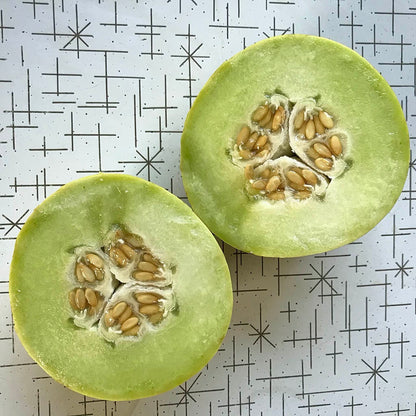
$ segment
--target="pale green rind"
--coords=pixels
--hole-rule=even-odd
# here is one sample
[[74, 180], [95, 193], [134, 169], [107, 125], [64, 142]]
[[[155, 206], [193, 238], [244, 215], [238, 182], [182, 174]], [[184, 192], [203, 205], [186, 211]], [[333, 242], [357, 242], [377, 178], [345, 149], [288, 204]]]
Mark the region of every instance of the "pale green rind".
[[[10, 296], [16, 331], [28, 352], [51, 376], [73, 390], [89, 396], [110, 400], [128, 400], [154, 395], [175, 387], [200, 370], [216, 352], [227, 330], [232, 310], [232, 292], [228, 268], [221, 250], [210, 232], [184, 203], [160, 187], [140, 179], [125, 175], [101, 174], [76, 180], [63, 187], [37, 207], [22, 229], [17, 239], [11, 267], [10, 284]], [[68, 289], [65, 272], [72, 257], [72, 249], [79, 245], [95, 245], [104, 238], [113, 224], [124, 224], [132, 232], [143, 236], [146, 244], [155, 249], [166, 262], [176, 265], [176, 271], [173, 276], [173, 286], [179, 310], [171, 314], [162, 325], [159, 331], [148, 335], [138, 342], [124, 342], [115, 346], [105, 341], [95, 332], [78, 328], [69, 320], [67, 293]]]
[[[213, 75], [201, 91], [187, 117], [182, 138], [181, 157], [181, 168], [185, 189], [194, 210], [213, 232], [229, 244], [239, 249], [265, 256], [291, 257], [307, 255], [330, 250], [355, 240], [375, 226], [390, 210], [399, 196], [406, 177], [409, 160], [409, 136], [405, 120], [397, 99], [388, 84], [370, 64], [351, 49], [327, 39], [304, 35], [286, 35], [262, 41], [244, 50], [223, 64]], [[293, 100], [308, 97], [318, 97], [317, 104], [337, 118], [339, 127], [348, 132], [350, 139], [347, 162], [351, 165], [344, 174], [333, 180], [328, 189], [324, 202], [309, 199], [300, 203], [274, 203], [250, 201], [244, 192], [245, 182], [242, 170], [231, 163], [227, 154], [228, 138], [236, 136], [253, 104], [263, 102], [265, 93], [273, 92], [276, 88]]]

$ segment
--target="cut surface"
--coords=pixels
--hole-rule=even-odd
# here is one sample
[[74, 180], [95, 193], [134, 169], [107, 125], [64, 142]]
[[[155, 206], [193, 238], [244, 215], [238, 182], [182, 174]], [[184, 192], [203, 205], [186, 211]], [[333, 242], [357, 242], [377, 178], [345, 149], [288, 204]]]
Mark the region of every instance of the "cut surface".
[[[11, 267], [10, 290], [12, 309], [17, 333], [28, 352], [50, 375], [68, 387], [85, 395], [111, 400], [129, 400], [161, 393], [181, 383], [201, 369], [216, 352], [228, 328], [232, 306], [232, 293], [228, 268], [221, 250], [209, 231], [184, 203], [160, 187], [127, 175], [100, 174], [75, 181], [62, 188], [42, 203], [29, 218], [18, 237]], [[75, 326], [68, 296], [69, 289], [67, 271], [74, 262], [74, 247], [95, 247], [107, 237], [108, 231], [117, 224], [123, 224], [133, 233], [142, 237], [158, 258], [175, 266], [171, 276], [176, 308], [160, 323], [149, 321], [148, 326], [158, 328], [146, 332], [138, 342], [107, 342], [95, 325], [91, 330]], [[149, 304], [164, 310], [170, 298], [160, 288], [146, 289], [142, 285], [132, 292], [140, 301], [137, 307], [143, 310], [136, 315], [152, 316], [151, 308], [142, 308]], [[123, 322], [125, 331], [135, 330], [136, 319]], [[158, 300], [152, 303], [144, 294], [151, 295]]]
[[[389, 211], [399, 196], [406, 177], [409, 158], [409, 138], [406, 123], [398, 101], [388, 84], [368, 62], [348, 48], [330, 40], [304, 35], [286, 35], [262, 41], [237, 54], [218, 69], [200, 92], [185, 122], [181, 151], [181, 168], [185, 189], [193, 209], [213, 232], [229, 244], [239, 249], [259, 255], [285, 257], [301, 256], [330, 250], [357, 239], [377, 224]], [[323, 198], [307, 198], [300, 201], [286, 198], [278, 201], [252, 198], [246, 191], [248, 170], [231, 162], [228, 138], [236, 138], [242, 126], [247, 124], [247, 118], [264, 100], [264, 96], [275, 91], [287, 97], [294, 104], [313, 96], [318, 108], [324, 109], [321, 119], [319, 109], [311, 110], [310, 117], [326, 123], [328, 127], [322, 136], [308, 132], [309, 137], [295, 144], [294, 130], [290, 131], [292, 146], [306, 152], [331, 150], [332, 154], [345, 150], [347, 154], [347, 167], [340, 156], [333, 171], [326, 157], [301, 158], [322, 174], [328, 173], [331, 179]]]

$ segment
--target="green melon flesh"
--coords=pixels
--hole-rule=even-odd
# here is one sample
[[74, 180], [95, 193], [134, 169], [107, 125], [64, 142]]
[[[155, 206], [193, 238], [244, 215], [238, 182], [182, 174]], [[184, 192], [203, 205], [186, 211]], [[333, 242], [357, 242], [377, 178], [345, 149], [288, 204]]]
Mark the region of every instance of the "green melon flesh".
[[[101, 174], [74, 181], [63, 187], [37, 207], [24, 226], [17, 239], [11, 267], [10, 284], [10, 296], [16, 331], [29, 354], [55, 379], [71, 389], [86, 395], [109, 400], [128, 400], [154, 395], [175, 387], [200, 370], [216, 352], [228, 328], [232, 307], [232, 292], [228, 268], [222, 252], [213, 236], [186, 204], [162, 188], [143, 180], [125, 175]], [[84, 245], [97, 246], [114, 224], [122, 224], [132, 232], [143, 237], [147, 246], [156, 249], [166, 263], [175, 265], [172, 288], [177, 300], [177, 310], [166, 318], [157, 331], [146, 335], [138, 342], [125, 341], [114, 344], [105, 341], [97, 331], [78, 328], [71, 321], [68, 300], [68, 281], [65, 274], [73, 258], [73, 247]]]
[[[400, 105], [389, 85], [367, 61], [350, 49], [330, 40], [306, 35], [287, 35], [264, 40], [242, 51], [220, 66], [201, 91], [187, 117], [183, 131], [181, 151], [181, 168], [185, 189], [194, 210], [210, 229], [227, 243], [239, 249], [259, 255], [285, 257], [302, 256], [330, 250], [355, 240], [375, 226], [390, 210], [399, 196], [405, 180], [409, 161], [409, 135]], [[333, 179], [323, 200], [309, 199], [304, 201], [276, 202], [250, 200], [244, 190], [246, 181], [242, 169], [231, 162], [229, 155], [229, 139], [234, 138], [253, 110], [265, 100], [265, 95], [277, 91], [295, 101], [315, 96], [319, 105], [335, 117], [339, 126], [349, 134], [348, 160], [351, 165], [340, 177]]]

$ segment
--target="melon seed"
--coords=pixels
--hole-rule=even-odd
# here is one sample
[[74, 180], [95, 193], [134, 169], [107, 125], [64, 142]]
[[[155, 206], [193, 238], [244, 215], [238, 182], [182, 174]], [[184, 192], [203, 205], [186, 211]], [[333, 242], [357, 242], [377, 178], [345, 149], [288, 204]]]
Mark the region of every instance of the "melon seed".
[[339, 140], [338, 136], [334, 135], [335, 136], [331, 136], [329, 140], [329, 145], [332, 151], [332, 152], [335, 156], [339, 156], [342, 152], [343, 149], [342, 146], [340, 139]]
[[246, 160], [250, 159], [253, 155], [253, 153], [246, 149], [244, 149], [239, 151], [239, 156], [240, 154], [241, 158]]
[[264, 190], [267, 184], [267, 181], [265, 180], [257, 180], [253, 182], [252, 185], [253, 188], [259, 190]]
[[121, 326], [121, 331], [123, 332], [127, 331], [136, 326], [139, 320], [138, 319], [136, 316], [135, 316], [128, 318]]
[[250, 136], [248, 140], [245, 144], [245, 148], [249, 150], [252, 150], [254, 146], [257, 141], [258, 137], [258, 133], [257, 132], [253, 132]]
[[137, 335], [137, 334], [139, 330], [139, 325], [137, 325], [132, 328], [122, 333], [124, 334], [121, 335], [128, 336], [133, 336]]
[[104, 264], [102, 258], [97, 255], [93, 253], [88, 253], [86, 256], [87, 261], [91, 264], [97, 268], [103, 268]]
[[130, 306], [128, 304], [126, 308], [124, 311], [118, 319], [119, 324], [122, 325], [132, 314], [132, 310]]
[[313, 146], [314, 150], [321, 156], [325, 158], [331, 158], [332, 154], [330, 150], [325, 144], [317, 142]]
[[78, 288], [75, 293], [75, 303], [79, 310], [83, 310], [86, 306], [86, 300], [84, 292], [82, 288]]
[[254, 122], [258, 122], [262, 119], [264, 118], [264, 117], [267, 113], [269, 109], [267, 105], [263, 105], [261, 106], [260, 106], [254, 111], [252, 115], [252, 119]]
[[96, 295], [95, 291], [90, 288], [86, 288], [88, 289], [85, 289], [85, 297], [89, 305], [93, 306], [93, 307], [97, 305], [98, 303], [97, 295]]
[[127, 306], [126, 302], [122, 301], [115, 305], [111, 311], [111, 315], [116, 319], [120, 317], [126, 309], [127, 307]]
[[325, 132], [325, 128], [321, 122], [319, 118], [319, 116], [315, 115], [313, 118], [315, 126], [316, 132], [319, 134], [323, 134]]
[[149, 304], [156, 303], [159, 301], [160, 297], [160, 295], [153, 293], [140, 292], [135, 294], [135, 297], [138, 302], [144, 304]]
[[273, 176], [269, 179], [265, 188], [267, 192], [272, 192], [276, 191], [281, 183], [280, 177], [276, 175], [274, 176]]
[[279, 190], [274, 192], [266, 194], [267, 198], [271, 199], [272, 200], [284, 200], [285, 198], [284, 192]]
[[118, 248], [114, 247], [112, 247], [111, 249], [110, 247], [109, 253], [110, 257], [114, 260], [119, 267], [123, 267], [128, 263], [128, 259], [124, 253], [123, 252], [123, 251]]
[[127, 234], [123, 236], [123, 240], [128, 243], [128, 244], [134, 248], [140, 248], [142, 245], [142, 241], [137, 237], [131, 234]]
[[264, 127], [271, 121], [273, 114], [271, 110], [269, 109], [265, 116], [259, 121], [259, 125], [263, 127]]
[[296, 129], [300, 129], [304, 122], [304, 111], [302, 110], [303, 111], [299, 111], [294, 120], [294, 128]]
[[261, 149], [266, 143], [268, 139], [267, 135], [261, 135], [257, 140], [254, 147], [256, 149]]
[[152, 263], [156, 265], [160, 265], [159, 264], [158, 260], [149, 253], [144, 253], [142, 259], [144, 261]]
[[313, 121], [313, 120], [310, 119], [306, 124], [305, 131], [305, 137], [310, 140], [311, 139], [315, 136], [315, 125]]
[[304, 186], [305, 184], [303, 177], [293, 170], [291, 170], [286, 173], [286, 177], [293, 183], [300, 186]]
[[324, 158], [317, 158], [315, 161], [315, 166], [316, 164], [317, 168], [323, 171], [328, 171], [332, 168], [333, 164], [332, 160]]
[[148, 305], [143, 305], [139, 307], [139, 312], [145, 315], [152, 315], [156, 313], [160, 312], [160, 306], [157, 304], [146, 304]]
[[305, 135], [305, 133], [307, 122], [305, 121], [298, 130], [298, 132], [299, 136], [304, 137]]
[[268, 179], [271, 175], [271, 170], [268, 168], [265, 169], [261, 172], [260, 177], [265, 178], [263, 179]]
[[107, 312], [104, 316], [104, 322], [107, 327], [111, 327], [115, 324], [115, 320], [111, 314], [112, 313]]
[[119, 247], [121, 250], [125, 255], [128, 259], [132, 259], [136, 254], [136, 251], [128, 245], [126, 244], [121, 244]]
[[95, 281], [95, 275], [93, 271], [86, 265], [85, 264], [80, 262], [80, 263], [77, 264], [77, 276], [78, 274], [78, 269], [84, 280], [85, 281], [87, 281], [91, 283]]
[[77, 263], [75, 268], [75, 272], [77, 279], [79, 283], [84, 283], [85, 281], [85, 279], [82, 272], [81, 263]]
[[89, 267], [92, 268], [95, 275], [96, 279], [100, 281], [103, 280], [104, 276], [104, 273], [103, 269], [92, 266]]
[[138, 269], [142, 271], [149, 272], [153, 273], [157, 271], [158, 269], [157, 265], [154, 264], [149, 262], [144, 261], [140, 261], [138, 264]]
[[316, 185], [318, 180], [316, 174], [310, 170], [306, 169], [303, 169], [302, 171], [302, 175], [305, 180], [307, 184], [315, 186]]
[[[272, 120], [271, 129], [273, 131], [277, 131], [280, 126], [281, 126], [282, 122], [282, 112], [278, 109], [275, 113]], [[281, 108], [280, 106], [279, 108]]]
[[320, 157], [319, 153], [315, 151], [313, 147], [310, 147], [306, 152], [308, 156], [312, 159], [316, 159]]
[[334, 124], [332, 119], [329, 114], [323, 111], [320, 111], [319, 114], [319, 118], [321, 122], [324, 127], [329, 129], [333, 127]]
[[150, 272], [140, 271], [135, 271], [133, 274], [133, 278], [138, 281], [146, 282], [151, 281], [155, 279], [155, 275], [154, 274]]
[[163, 313], [161, 310], [160, 312], [153, 314], [148, 317], [149, 321], [153, 324], [158, 324], [163, 318]]
[[237, 145], [239, 146], [245, 143], [248, 139], [250, 135], [250, 128], [246, 125], [244, 126], [243, 126], [239, 133], [238, 133], [236, 141]]
[[76, 305], [75, 294], [75, 290], [69, 292], [69, 301], [70, 305], [74, 311], [78, 309], [77, 303]]

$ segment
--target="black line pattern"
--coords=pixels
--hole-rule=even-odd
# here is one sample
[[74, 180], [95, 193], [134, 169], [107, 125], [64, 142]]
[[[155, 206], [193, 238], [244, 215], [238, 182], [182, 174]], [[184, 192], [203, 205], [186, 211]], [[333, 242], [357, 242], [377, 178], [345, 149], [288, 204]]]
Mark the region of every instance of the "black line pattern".
[[[414, 2], [403, 0], [319, 0], [315, 2], [260, 0], [182, 0], [140, 1], [101, 0], [85, 2], [73, 0], [19, 0], [0, 4], [0, 101], [0, 159], [3, 167], [0, 183], [0, 249], [3, 274], [0, 281], [0, 404], [3, 413], [21, 415], [121, 416], [134, 415], [179, 416], [225, 415], [230, 416], [344, 416], [379, 415], [416, 416], [416, 394], [413, 381], [416, 376], [416, 324], [415, 263], [416, 231], [415, 212], [416, 190], [416, 46], [414, 35], [416, 8]], [[377, 227], [359, 240], [334, 251], [300, 259], [259, 258], [220, 243], [230, 268], [235, 299], [233, 320], [219, 352], [199, 373], [168, 393], [135, 402], [110, 402], [77, 395], [55, 382], [30, 359], [16, 336], [8, 298], [7, 272], [16, 236], [36, 205], [69, 180], [97, 172], [122, 172], [151, 180], [186, 200], [179, 169], [180, 139], [186, 114], [206, 80], [225, 59], [258, 40], [290, 33], [307, 33], [328, 37], [347, 45], [368, 59], [391, 85], [400, 102], [409, 127], [411, 148], [408, 178], [396, 207]]]

